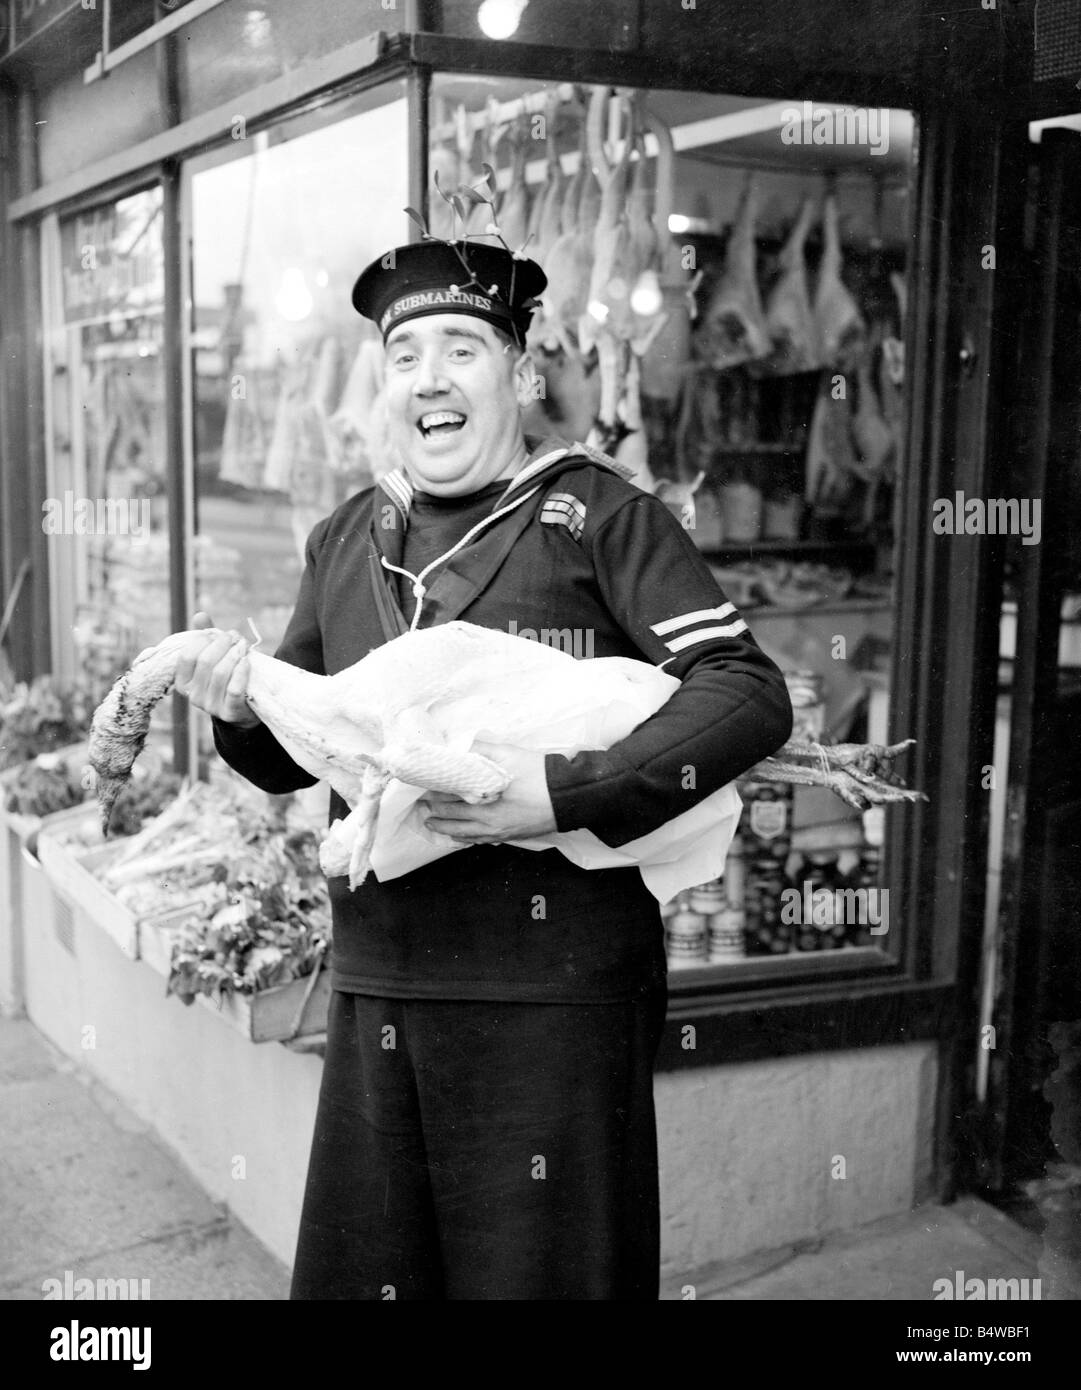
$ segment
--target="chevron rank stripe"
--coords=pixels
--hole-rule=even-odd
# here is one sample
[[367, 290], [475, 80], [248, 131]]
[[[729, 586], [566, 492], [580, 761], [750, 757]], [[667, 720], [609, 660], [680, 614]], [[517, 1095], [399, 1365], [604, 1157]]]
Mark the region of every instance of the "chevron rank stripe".
[[586, 507], [579, 499], [570, 494], [552, 493], [546, 498], [540, 513], [540, 521], [545, 524], [565, 526], [576, 541], [582, 538], [586, 517]]
[[[696, 611], [661, 621], [651, 626], [651, 632], [663, 639], [668, 650], [675, 654], [695, 644], [717, 638], [733, 637], [748, 630], [732, 602], [717, 607]], [[680, 632], [682, 628], [694, 628], [694, 631]], [[718, 620], [732, 619], [728, 622], [718, 625]], [[704, 623], [712, 624], [704, 627], [698, 625]]]

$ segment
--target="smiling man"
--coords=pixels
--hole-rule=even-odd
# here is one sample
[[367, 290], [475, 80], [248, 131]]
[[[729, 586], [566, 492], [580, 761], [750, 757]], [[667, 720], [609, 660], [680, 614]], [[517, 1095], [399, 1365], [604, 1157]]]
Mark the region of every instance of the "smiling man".
[[[331, 675], [406, 630], [462, 619], [505, 631], [588, 631], [593, 654], [653, 661], [682, 682], [665, 706], [616, 746], [567, 757], [484, 746], [513, 776], [498, 800], [476, 807], [430, 793], [428, 824], [460, 840], [462, 850], [390, 881], [330, 879], [334, 934], [327, 1050], [293, 1278], [294, 1299], [657, 1299], [659, 1274], [658, 1173], [651, 1072], [667, 1005], [663, 934], [657, 904], [634, 869], [581, 870], [557, 851], [534, 852], [505, 842], [552, 830], [587, 829], [617, 847], [662, 825], [775, 750], [789, 735], [792, 715], [784, 683], [666, 506], [627, 483], [615, 463], [571, 441], [525, 437], [521, 412], [537, 395], [534, 367], [522, 344], [545, 275], [535, 263], [485, 245], [426, 242], [391, 252], [359, 276], [352, 301], [384, 334], [388, 408], [402, 465], [314, 527], [296, 607], [277, 657]], [[217, 748], [232, 766], [271, 793], [312, 784], [243, 701], [248, 671], [243, 641], [195, 638], [178, 671], [178, 686], [213, 716]], [[348, 810], [332, 796], [332, 820]]]

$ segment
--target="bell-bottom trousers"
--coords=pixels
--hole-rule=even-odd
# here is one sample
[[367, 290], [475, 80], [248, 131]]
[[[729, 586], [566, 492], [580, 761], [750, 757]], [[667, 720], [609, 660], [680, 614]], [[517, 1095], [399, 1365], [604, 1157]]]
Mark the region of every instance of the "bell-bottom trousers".
[[395, 999], [333, 992], [328, 1040], [292, 1283], [292, 1299], [419, 1300], [657, 1300], [659, 1276], [659, 1202], [652, 1070], [665, 1016], [666, 990], [662, 981], [632, 1003], [553, 1004]]

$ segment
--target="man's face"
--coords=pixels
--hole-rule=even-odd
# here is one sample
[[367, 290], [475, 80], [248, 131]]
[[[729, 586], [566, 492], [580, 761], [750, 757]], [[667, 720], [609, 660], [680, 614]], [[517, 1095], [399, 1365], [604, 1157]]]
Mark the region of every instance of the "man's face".
[[448, 496], [469, 494], [504, 476], [513, 476], [524, 460], [525, 447], [519, 411], [532, 396], [532, 367], [529, 357], [505, 346], [490, 323], [472, 316], [450, 313], [411, 318], [390, 334], [386, 346], [386, 396], [392, 437], [414, 486], [433, 494]]

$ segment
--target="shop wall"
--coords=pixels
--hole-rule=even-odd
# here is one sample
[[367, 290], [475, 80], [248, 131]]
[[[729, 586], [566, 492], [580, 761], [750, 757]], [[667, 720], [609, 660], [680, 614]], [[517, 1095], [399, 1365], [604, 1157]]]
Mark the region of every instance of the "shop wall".
[[937, 1064], [935, 1043], [831, 1053], [665, 1073], [656, 1082], [662, 1201], [662, 1277], [675, 1278], [689, 1271], [810, 1240], [907, 1210], [928, 1195]]
[[[126, 959], [109, 938], [76, 909], [70, 951], [56, 934], [54, 896], [42, 870], [25, 866], [22, 905], [25, 933], [27, 1014], [34, 1025], [83, 1071], [117, 1096], [176, 1153], [213, 1199], [222, 1203], [282, 1261], [292, 1262], [322, 1065], [317, 1057], [294, 1053], [276, 1043], [254, 1044], [203, 1008], [165, 998], [165, 980], [142, 963]], [[123, 1202], [124, 1174], [117, 1173], [116, 1199]]]

